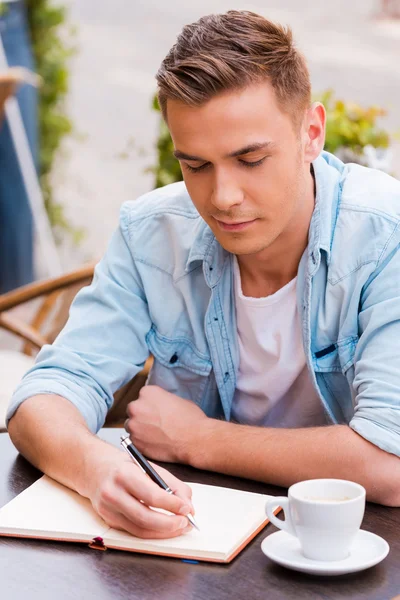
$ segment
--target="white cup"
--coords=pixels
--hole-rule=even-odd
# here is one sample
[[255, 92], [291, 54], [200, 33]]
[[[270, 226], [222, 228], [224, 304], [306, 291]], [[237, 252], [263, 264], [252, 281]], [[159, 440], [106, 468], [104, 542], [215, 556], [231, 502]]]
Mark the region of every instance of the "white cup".
[[[265, 509], [268, 517], [274, 525], [299, 539], [303, 555], [309, 559], [321, 561], [329, 561], [340, 560], [348, 557], [351, 544], [360, 527], [364, 515], [366, 494], [365, 489], [360, 485], [350, 481], [335, 479], [316, 479], [299, 482], [291, 486], [288, 491], [288, 497], [275, 497], [267, 502]], [[278, 505], [284, 510], [285, 520], [280, 520], [273, 514]]]

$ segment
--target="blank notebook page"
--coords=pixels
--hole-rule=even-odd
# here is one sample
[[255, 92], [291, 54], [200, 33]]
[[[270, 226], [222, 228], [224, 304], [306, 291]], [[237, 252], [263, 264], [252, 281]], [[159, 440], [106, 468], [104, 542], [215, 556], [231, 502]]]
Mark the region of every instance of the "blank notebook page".
[[45, 537], [46, 532], [60, 538], [72, 540], [91, 540], [95, 535], [99, 535], [109, 528], [104, 521], [96, 514], [89, 500], [46, 476], [44, 476], [25, 490], [0, 510], [0, 530], [4, 533], [18, 533], [35, 536], [35, 534]]
[[195, 518], [200, 530], [193, 529], [188, 533], [182, 536], [165, 540], [141, 540], [121, 531], [111, 529], [104, 535], [104, 544], [110, 543], [118, 547], [118, 541], [122, 542], [120, 546], [142, 549], [150, 548], [155, 552], [172, 552], [176, 551], [180, 554], [195, 554], [201, 556], [209, 556], [222, 557], [230, 554], [246, 540], [267, 519], [264, 508], [269, 496], [227, 488], [190, 483], [193, 493], [192, 499], [195, 510]]

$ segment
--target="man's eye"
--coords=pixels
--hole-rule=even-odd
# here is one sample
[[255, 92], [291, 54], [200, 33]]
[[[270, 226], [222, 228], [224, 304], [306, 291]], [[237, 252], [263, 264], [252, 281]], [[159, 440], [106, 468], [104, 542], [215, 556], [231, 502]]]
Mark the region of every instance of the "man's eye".
[[202, 165], [198, 167], [193, 167], [191, 166], [187, 163], [183, 163], [185, 167], [189, 172], [196, 173], [201, 171], [207, 168], [210, 164], [211, 163], [205, 163]]
[[263, 158], [257, 161], [252, 162], [241, 160], [238, 161], [243, 165], [243, 166], [251, 168], [261, 165], [265, 160], [266, 157], [263, 157]]
[[[197, 173], [206, 169], [210, 167], [211, 163], [207, 162], [198, 167], [194, 167], [190, 165], [187, 163], [183, 163], [184, 166], [186, 170], [193, 173]], [[253, 168], [261, 165], [265, 161], [266, 157], [264, 157], [261, 159], [256, 161], [250, 162], [252, 161], [246, 161], [242, 159], [239, 159], [239, 163], [244, 166], [249, 168]]]

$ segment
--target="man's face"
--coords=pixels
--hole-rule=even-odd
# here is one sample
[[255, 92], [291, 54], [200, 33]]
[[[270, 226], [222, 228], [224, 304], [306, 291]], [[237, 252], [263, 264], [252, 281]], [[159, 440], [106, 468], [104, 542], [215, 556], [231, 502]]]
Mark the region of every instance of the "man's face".
[[300, 128], [294, 126], [291, 117], [279, 108], [272, 86], [267, 81], [238, 91], [221, 94], [198, 108], [173, 100], [168, 100], [167, 105], [168, 124], [189, 194], [198, 212], [210, 227], [221, 245], [229, 252], [239, 255], [258, 253], [267, 248], [289, 229], [295, 227], [296, 214], [304, 197], [306, 188], [306, 173], [309, 177], [309, 163], [305, 158]]

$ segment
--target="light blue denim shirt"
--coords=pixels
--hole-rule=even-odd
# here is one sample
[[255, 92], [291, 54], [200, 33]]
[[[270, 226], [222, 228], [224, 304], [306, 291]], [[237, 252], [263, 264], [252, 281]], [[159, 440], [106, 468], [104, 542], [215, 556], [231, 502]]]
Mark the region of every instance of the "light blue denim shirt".
[[[24, 400], [36, 394], [60, 394], [79, 408], [93, 433], [100, 428], [113, 401], [113, 393], [140, 371], [150, 352], [156, 358], [148, 382], [197, 403], [208, 416], [230, 418], [238, 365], [238, 353], [233, 286], [232, 256], [219, 245], [212, 232], [196, 211], [182, 182], [153, 191], [122, 206], [119, 226], [104, 257], [97, 267], [92, 285], [79, 293], [73, 305], [68, 323], [53, 345], [42, 348], [35, 365], [25, 376], [13, 396], [8, 412], [8, 420]], [[348, 424], [359, 434], [382, 449], [400, 456], [400, 182], [381, 172], [354, 165], [345, 165], [328, 153], [324, 153], [313, 163], [316, 180], [316, 202], [309, 230], [309, 244], [300, 262], [298, 276], [298, 305], [307, 362], [311, 376], [329, 421]]]

